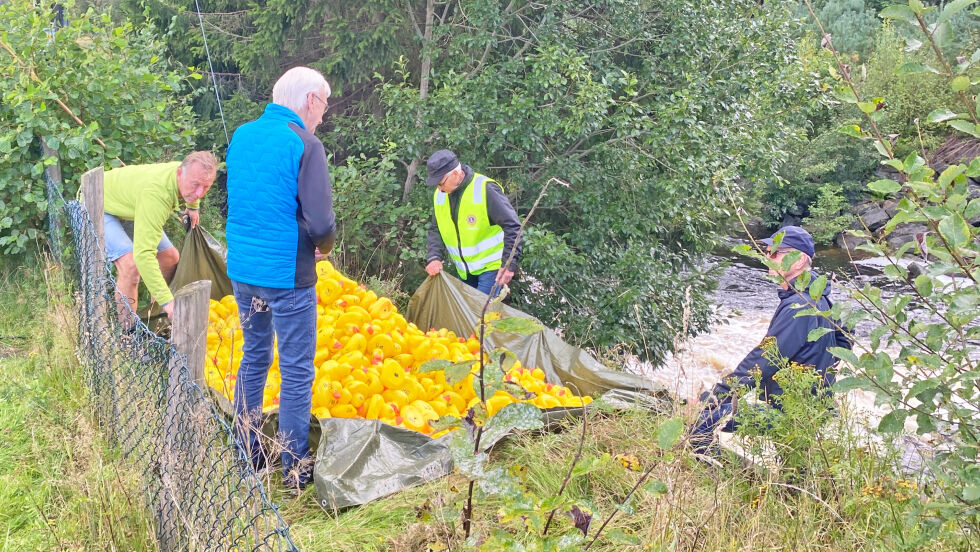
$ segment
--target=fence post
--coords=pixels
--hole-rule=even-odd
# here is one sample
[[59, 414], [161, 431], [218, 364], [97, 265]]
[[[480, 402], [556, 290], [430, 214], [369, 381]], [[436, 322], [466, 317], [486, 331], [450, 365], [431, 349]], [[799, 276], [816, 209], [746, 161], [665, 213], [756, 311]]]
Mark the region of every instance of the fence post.
[[174, 312], [171, 337], [171, 343], [176, 351], [171, 357], [168, 368], [165, 414], [162, 423], [163, 446], [160, 457], [161, 495], [159, 510], [158, 540], [162, 550], [180, 550], [196, 536], [191, 528], [194, 522], [181, 507], [190, 501], [184, 500], [186, 492], [194, 493], [191, 483], [195, 463], [200, 461], [203, 444], [200, 439], [205, 421], [199, 412], [201, 404], [191, 404], [202, 395], [191, 392], [184, 379], [203, 384], [203, 369], [206, 351], [206, 338], [211, 281], [199, 280], [184, 286], [174, 294]]
[[94, 226], [99, 246], [99, 258], [104, 260], [104, 169], [100, 166], [87, 172], [82, 175], [82, 202], [85, 207]]
[[49, 245], [57, 263], [63, 266], [63, 245], [64, 229], [63, 220], [59, 213], [60, 202], [58, 200], [62, 183], [62, 175], [57, 151], [49, 147], [44, 139], [41, 139], [42, 154], [46, 158], [55, 158], [55, 163], [45, 166], [45, 177], [48, 220], [49, 226]]
[[204, 384], [204, 365], [206, 349], [206, 335], [208, 324], [208, 315], [211, 284], [211, 280], [199, 280], [186, 285], [176, 292], [174, 298], [174, 312], [171, 342], [178, 351], [187, 357], [187, 365], [189, 372], [189, 378], [203, 388]]

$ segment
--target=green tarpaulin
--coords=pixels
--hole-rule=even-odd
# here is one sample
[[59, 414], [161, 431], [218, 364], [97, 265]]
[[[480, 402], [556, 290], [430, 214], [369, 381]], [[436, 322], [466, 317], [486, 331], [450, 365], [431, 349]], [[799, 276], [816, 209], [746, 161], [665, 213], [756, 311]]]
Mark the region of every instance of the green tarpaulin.
[[[408, 429], [386, 425], [376, 420], [331, 418], [317, 420], [311, 417], [310, 448], [316, 450], [314, 480], [320, 504], [330, 511], [364, 504], [420, 483], [445, 476], [453, 470], [447, 435], [437, 439]], [[659, 386], [641, 377], [607, 369], [583, 350], [563, 341], [549, 328], [528, 336], [494, 332], [488, 338], [487, 349], [504, 347], [514, 352], [525, 366], [544, 369], [548, 382], [562, 384], [578, 390], [580, 394], [599, 395], [612, 402], [657, 408], [666, 405], [666, 394]], [[421, 328], [447, 328], [464, 337], [473, 332], [487, 296], [443, 272], [426, 280], [411, 298], [406, 318]], [[199, 226], [190, 232], [183, 246], [174, 282], [175, 289], [194, 281], [206, 279], [212, 281], [212, 298], [218, 299], [232, 292], [226, 273], [223, 247]], [[545, 412], [549, 423], [580, 411], [580, 409], [556, 408]], [[493, 307], [505, 317], [531, 317], [505, 304]], [[274, 411], [264, 421], [266, 435], [276, 435], [277, 416]], [[229, 416], [233, 414], [231, 402], [216, 393], [212, 393], [218, 404]]]

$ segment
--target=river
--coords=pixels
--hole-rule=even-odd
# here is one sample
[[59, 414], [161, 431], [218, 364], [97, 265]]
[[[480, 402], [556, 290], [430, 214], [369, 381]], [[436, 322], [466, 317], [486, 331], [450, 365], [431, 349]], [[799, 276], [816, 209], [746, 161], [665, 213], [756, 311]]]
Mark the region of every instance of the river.
[[[720, 321], [712, 326], [708, 332], [680, 344], [678, 351], [667, 358], [663, 365], [658, 367], [643, 363], [633, 363], [629, 370], [651, 378], [681, 399], [693, 402], [701, 392], [709, 389], [734, 369], [737, 365], [765, 336], [771, 317], [779, 302], [777, 292], [778, 286], [767, 278], [767, 269], [760, 263], [735, 254], [722, 252], [707, 259], [709, 263], [728, 264], [720, 278], [714, 301]], [[831, 275], [845, 275], [861, 286], [867, 282], [885, 289], [883, 295], [888, 298], [895, 290], [880, 273], [880, 259], [856, 259], [853, 265], [845, 251], [835, 248], [817, 249], [812, 266], [817, 273]], [[851, 407], [860, 412], [860, 417], [874, 424], [885, 412], [874, 405], [874, 396], [868, 392], [852, 391], [845, 398]], [[832, 301], [848, 301], [848, 294], [842, 282], [833, 284], [831, 296]], [[856, 333], [859, 339], [867, 336], [871, 328], [868, 324], [857, 327]]]

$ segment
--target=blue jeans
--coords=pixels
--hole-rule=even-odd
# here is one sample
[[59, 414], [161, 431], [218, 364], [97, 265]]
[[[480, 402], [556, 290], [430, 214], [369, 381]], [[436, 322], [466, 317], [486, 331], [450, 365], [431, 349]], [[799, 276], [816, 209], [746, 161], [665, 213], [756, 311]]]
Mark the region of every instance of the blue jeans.
[[[713, 444], [714, 432], [719, 426], [723, 418], [734, 412], [733, 403], [729, 400], [719, 404], [713, 404], [706, 407], [699, 415], [698, 419], [690, 431], [690, 441], [695, 452], [706, 455], [718, 455], [718, 448]], [[752, 411], [763, 414], [765, 419], [770, 419], [765, 413], [775, 413], [771, 406], [760, 404], [754, 404], [747, 407]], [[729, 418], [720, 430], [724, 432], [735, 432], [738, 428], [737, 415]], [[768, 422], [764, 422], [767, 429], [773, 427]]]
[[[282, 467], [287, 486], [304, 485], [311, 479], [310, 447], [308, 442], [315, 370], [313, 363], [316, 343], [316, 296], [314, 287], [295, 289], [278, 289], [251, 285], [233, 281], [233, 289], [242, 322], [243, 352], [235, 388], [234, 403], [236, 418], [235, 431], [257, 469], [264, 465], [264, 457], [260, 443], [263, 392], [273, 356], [274, 336], [278, 338], [279, 368], [282, 380], [280, 394], [278, 438], [283, 439]], [[260, 303], [258, 313], [252, 299], [257, 297], [268, 306], [266, 311]], [[298, 481], [294, 470], [299, 470]]]
[[[695, 452], [706, 455], [714, 452], [713, 442], [715, 429], [719, 426], [721, 420], [732, 413], [733, 407], [731, 402], [718, 403], [705, 408], [700, 414], [690, 432], [690, 441]], [[738, 427], [733, 416], [725, 424], [721, 431], [732, 432]]]
[[[488, 295], [495, 282], [497, 271], [495, 270], [491, 270], [477, 275], [472, 275], [467, 278], [463, 279], [466, 284]], [[500, 289], [499, 288], [495, 296], [499, 293]]]

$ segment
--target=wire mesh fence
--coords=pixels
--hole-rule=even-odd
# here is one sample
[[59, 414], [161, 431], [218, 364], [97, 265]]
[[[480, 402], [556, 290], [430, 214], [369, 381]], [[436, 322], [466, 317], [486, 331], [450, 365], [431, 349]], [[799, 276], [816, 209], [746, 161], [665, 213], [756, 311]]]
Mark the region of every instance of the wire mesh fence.
[[117, 302], [117, 290], [110, 263], [105, 261], [101, 241], [86, 208], [78, 200], [65, 201], [57, 189], [57, 182], [48, 177], [50, 244], [55, 257], [63, 264], [73, 280], [78, 311], [79, 354], [96, 417], [107, 438], [140, 473], [146, 507], [152, 511], [157, 541], [161, 550], [298, 550], [289, 536], [289, 529], [270, 500], [235, 437], [230, 423], [192, 378], [186, 359], [168, 341], [154, 334], [134, 315], [127, 302]]

